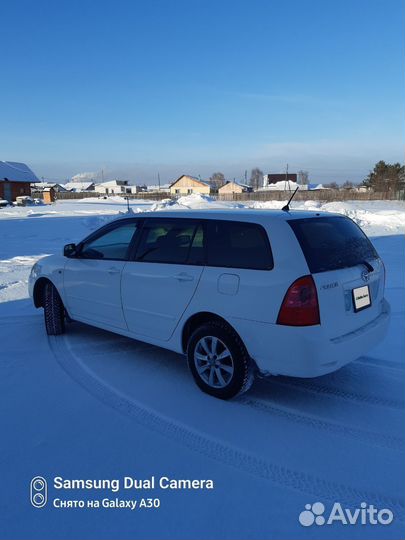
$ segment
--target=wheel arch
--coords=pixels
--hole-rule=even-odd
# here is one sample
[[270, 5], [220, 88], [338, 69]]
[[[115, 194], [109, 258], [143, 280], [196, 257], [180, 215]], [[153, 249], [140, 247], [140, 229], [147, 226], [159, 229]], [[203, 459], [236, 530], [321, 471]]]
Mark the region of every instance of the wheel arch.
[[246, 347], [244, 341], [240, 335], [237, 331], [227, 320], [215, 313], [207, 311], [203, 311], [194, 314], [189, 317], [184, 325], [182, 330], [181, 341], [181, 345], [183, 353], [187, 353], [187, 345], [188, 341], [194, 330], [203, 324], [208, 323], [213, 321], [217, 321], [222, 323], [229, 327], [239, 338]]
[[43, 306], [43, 296], [45, 285], [48, 283], [50, 283], [55, 286], [55, 285], [49, 278], [45, 277], [41, 277], [35, 282], [33, 290], [33, 301], [36, 308], [44, 307]]

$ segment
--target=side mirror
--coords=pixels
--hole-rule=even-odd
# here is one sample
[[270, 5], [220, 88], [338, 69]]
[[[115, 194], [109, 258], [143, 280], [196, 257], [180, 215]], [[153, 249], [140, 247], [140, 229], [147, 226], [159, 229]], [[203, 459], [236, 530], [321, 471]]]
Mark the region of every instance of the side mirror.
[[76, 244], [72, 243], [68, 244], [67, 243], [64, 247], [63, 254], [65, 257], [73, 257], [76, 253], [77, 248]]

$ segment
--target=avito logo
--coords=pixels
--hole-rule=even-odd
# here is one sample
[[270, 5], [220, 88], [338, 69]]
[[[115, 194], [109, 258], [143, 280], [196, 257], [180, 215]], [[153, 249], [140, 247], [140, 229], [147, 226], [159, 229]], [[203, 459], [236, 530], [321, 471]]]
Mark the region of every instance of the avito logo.
[[301, 525], [307, 527], [314, 524], [319, 526], [340, 523], [344, 525], [368, 524], [373, 525], [389, 525], [394, 520], [393, 512], [386, 508], [378, 510], [373, 504], [369, 505], [365, 502], [361, 503], [359, 508], [351, 509], [342, 507], [341, 503], [335, 502], [328, 516], [325, 516], [325, 505], [319, 501], [314, 503], [305, 505], [305, 509], [299, 515], [299, 521]]

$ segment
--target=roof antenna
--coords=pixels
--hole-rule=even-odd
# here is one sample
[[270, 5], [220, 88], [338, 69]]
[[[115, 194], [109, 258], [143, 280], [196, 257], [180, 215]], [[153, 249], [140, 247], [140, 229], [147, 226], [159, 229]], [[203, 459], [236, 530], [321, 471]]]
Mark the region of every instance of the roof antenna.
[[286, 205], [282, 207], [282, 211], [284, 211], [288, 212], [290, 210], [289, 206], [291, 202], [299, 188], [299, 186], [297, 186], [297, 187], [291, 196]]

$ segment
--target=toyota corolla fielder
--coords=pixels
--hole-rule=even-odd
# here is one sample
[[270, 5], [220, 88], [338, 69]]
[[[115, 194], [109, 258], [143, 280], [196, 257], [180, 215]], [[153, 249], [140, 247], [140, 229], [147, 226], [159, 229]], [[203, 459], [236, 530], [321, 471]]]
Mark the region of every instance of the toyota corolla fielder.
[[56, 335], [65, 332], [65, 321], [78, 321], [188, 355], [189, 368], [197, 384], [203, 391], [226, 400], [250, 388], [255, 372], [265, 375], [278, 374], [299, 377], [314, 377], [331, 372], [364, 354], [384, 337], [389, 318], [389, 305], [384, 297], [385, 272], [384, 265], [370, 241], [358, 226], [347, 217], [326, 213], [287, 211], [234, 210], [210, 211], [153, 212], [116, 220], [101, 228], [79, 243], [65, 245], [64, 254], [43, 258], [33, 267], [29, 282], [30, 293], [36, 307], [43, 307], [47, 334]]

